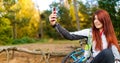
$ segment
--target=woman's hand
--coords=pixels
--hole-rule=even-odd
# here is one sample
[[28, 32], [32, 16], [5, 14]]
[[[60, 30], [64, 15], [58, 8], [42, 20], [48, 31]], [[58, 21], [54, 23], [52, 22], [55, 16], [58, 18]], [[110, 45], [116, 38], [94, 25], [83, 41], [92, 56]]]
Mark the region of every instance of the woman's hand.
[[57, 18], [56, 9], [54, 7], [53, 10], [49, 17], [50, 24], [53, 26], [56, 24]]

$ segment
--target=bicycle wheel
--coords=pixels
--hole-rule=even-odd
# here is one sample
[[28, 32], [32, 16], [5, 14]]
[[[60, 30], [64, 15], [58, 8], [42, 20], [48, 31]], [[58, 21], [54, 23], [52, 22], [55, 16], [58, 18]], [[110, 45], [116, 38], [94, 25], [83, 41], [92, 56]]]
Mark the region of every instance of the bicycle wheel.
[[77, 49], [73, 51], [67, 55], [63, 58], [62, 63], [84, 63], [82, 62], [84, 51], [84, 50], [80, 48], [81, 49]]
[[74, 61], [71, 57], [71, 56], [75, 51], [72, 52], [68, 54], [68, 55], [63, 58], [62, 63], [73, 63]]

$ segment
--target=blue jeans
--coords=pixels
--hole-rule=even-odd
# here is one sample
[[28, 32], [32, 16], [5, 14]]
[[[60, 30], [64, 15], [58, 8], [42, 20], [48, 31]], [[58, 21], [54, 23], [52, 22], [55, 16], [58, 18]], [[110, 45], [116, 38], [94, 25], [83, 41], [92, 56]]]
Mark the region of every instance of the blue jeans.
[[114, 63], [114, 56], [111, 49], [109, 48], [110, 49], [105, 49], [98, 54], [90, 63]]

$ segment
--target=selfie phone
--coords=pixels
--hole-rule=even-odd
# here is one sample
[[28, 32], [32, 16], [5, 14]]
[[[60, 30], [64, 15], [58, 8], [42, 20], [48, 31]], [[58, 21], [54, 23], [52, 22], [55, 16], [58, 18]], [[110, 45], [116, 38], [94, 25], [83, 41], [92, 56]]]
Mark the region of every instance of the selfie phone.
[[[56, 14], [56, 7], [53, 7], [52, 12], [54, 14]], [[57, 17], [52, 17], [53, 19]], [[52, 20], [52, 22], [54, 21], [56, 20]]]
[[53, 7], [53, 13], [56, 14], [56, 9], [57, 8]]

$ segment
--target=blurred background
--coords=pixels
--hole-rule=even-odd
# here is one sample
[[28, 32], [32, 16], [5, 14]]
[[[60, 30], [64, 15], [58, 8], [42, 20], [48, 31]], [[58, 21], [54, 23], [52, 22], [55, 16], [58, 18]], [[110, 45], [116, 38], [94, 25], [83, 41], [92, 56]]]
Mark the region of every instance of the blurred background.
[[120, 39], [120, 0], [0, 0], [0, 45], [4, 45], [19, 44], [29, 43], [42, 42], [46, 41], [50, 39], [59, 40], [63, 40], [65, 39], [61, 37], [49, 23], [49, 22], [48, 18], [51, 13], [53, 7], [55, 7], [57, 9], [58, 21], [61, 25], [70, 31], [82, 30], [82, 29], [91, 27], [92, 13], [98, 9], [104, 9], [108, 11], [112, 20], [116, 35], [119, 41]]

